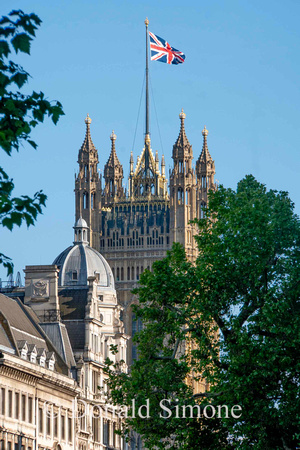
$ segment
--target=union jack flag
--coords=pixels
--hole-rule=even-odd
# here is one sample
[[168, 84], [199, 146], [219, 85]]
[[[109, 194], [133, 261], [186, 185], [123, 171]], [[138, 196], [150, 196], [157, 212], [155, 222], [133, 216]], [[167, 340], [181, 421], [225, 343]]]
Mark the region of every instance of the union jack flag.
[[185, 59], [185, 55], [181, 52], [174, 48], [170, 46], [168, 42], [158, 36], [155, 35], [149, 31], [150, 43], [151, 56], [151, 60], [155, 60], [166, 63], [171, 64], [178, 64], [183, 63]]

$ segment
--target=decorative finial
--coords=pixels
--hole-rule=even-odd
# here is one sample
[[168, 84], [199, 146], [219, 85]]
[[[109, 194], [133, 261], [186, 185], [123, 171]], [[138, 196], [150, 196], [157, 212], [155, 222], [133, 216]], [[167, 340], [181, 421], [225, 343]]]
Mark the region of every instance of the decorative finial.
[[92, 120], [89, 116], [89, 114], [87, 114], [87, 116], [85, 120], [85, 122], [88, 126], [92, 121]]
[[204, 126], [204, 129], [202, 131], [202, 135], [205, 137], [207, 137], [209, 132], [208, 131], [206, 128], [206, 126]]
[[184, 112], [182, 107], [181, 114], [180, 112], [179, 117], [182, 121], [183, 120], [186, 118], [186, 114]]
[[117, 137], [115, 133], [114, 134], [114, 130], [113, 130], [111, 135], [110, 136], [111, 141], [115, 141]]
[[146, 134], [145, 137], [145, 142], [146, 144], [150, 144], [150, 134]]
[[146, 16], [146, 18], [145, 22], [144, 22], [147, 28], [148, 28], [149, 22], [148, 18]]

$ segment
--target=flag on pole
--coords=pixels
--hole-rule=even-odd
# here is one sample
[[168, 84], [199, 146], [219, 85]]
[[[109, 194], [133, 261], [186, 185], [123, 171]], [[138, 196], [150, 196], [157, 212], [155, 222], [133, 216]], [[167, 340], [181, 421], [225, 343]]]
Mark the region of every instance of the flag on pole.
[[170, 46], [168, 42], [158, 36], [155, 35], [149, 31], [150, 43], [151, 56], [151, 60], [154, 60], [170, 64], [179, 64], [184, 62], [185, 58], [185, 54]]

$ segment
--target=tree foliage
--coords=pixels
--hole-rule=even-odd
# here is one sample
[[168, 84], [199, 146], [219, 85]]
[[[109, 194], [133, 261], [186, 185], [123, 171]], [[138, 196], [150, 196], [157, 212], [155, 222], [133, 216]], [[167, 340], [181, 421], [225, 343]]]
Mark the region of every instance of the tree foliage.
[[[10, 156], [13, 150], [19, 151], [20, 146], [25, 142], [29, 143], [32, 147], [37, 148], [37, 144], [31, 138], [31, 131], [48, 115], [55, 125], [63, 113], [61, 102], [49, 102], [42, 91], [38, 93], [34, 91], [29, 96], [20, 92], [31, 76], [19, 65], [10, 59], [11, 53], [21, 52], [30, 55], [30, 46], [36, 31], [42, 22], [36, 14], [26, 14], [19, 9], [0, 19], [0, 147]], [[13, 197], [14, 182], [2, 168], [0, 168], [0, 222], [2, 226], [12, 230], [15, 225], [20, 226], [24, 221], [27, 226], [33, 225], [37, 217], [42, 211], [42, 207], [45, 206], [46, 196], [41, 190], [30, 197], [24, 194], [20, 197]], [[10, 258], [0, 253], [0, 261], [8, 270], [8, 274], [12, 273], [13, 265]]]
[[[199, 233], [196, 238], [200, 253], [194, 266], [186, 260], [184, 249], [175, 243], [165, 259], [154, 263], [152, 272], [146, 271], [142, 274], [138, 290], [139, 305], [135, 307], [136, 313], [143, 321], [144, 329], [136, 336], [140, 358], [135, 361], [129, 374], [121, 372], [121, 364], [108, 363], [107, 370], [110, 377], [111, 401], [117, 404], [131, 405], [133, 398], [138, 406], [150, 398], [150, 419], [127, 418], [127, 430], [132, 428], [141, 434], [148, 448], [213, 449], [218, 448], [295, 449], [300, 441], [300, 256], [300, 219], [293, 213], [294, 206], [286, 192], [269, 191], [250, 175], [239, 182], [236, 191], [222, 187], [210, 194], [206, 217], [198, 221]], [[206, 404], [216, 409], [222, 405], [227, 405], [229, 412], [234, 405], [242, 407], [241, 418], [234, 417], [223, 408], [220, 417], [208, 418], [203, 414]], [[199, 404], [200, 418], [175, 418], [176, 406]], [[161, 409], [158, 402], [166, 397], [174, 414], [167, 418], [160, 417]]]

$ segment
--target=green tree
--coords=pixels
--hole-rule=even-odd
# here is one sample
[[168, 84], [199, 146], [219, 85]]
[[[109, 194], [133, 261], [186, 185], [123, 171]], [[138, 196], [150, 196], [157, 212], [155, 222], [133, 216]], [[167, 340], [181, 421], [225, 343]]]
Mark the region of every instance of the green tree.
[[[36, 14], [26, 14], [19, 9], [0, 19], [0, 147], [10, 156], [14, 150], [19, 151], [20, 146], [26, 141], [36, 149], [37, 145], [30, 137], [31, 132], [47, 115], [56, 124], [60, 116], [64, 114], [60, 102], [50, 102], [42, 92], [38, 93], [34, 91], [28, 96], [19, 91], [27, 82], [30, 75], [19, 65], [10, 59], [10, 53], [22, 52], [30, 55], [30, 46], [36, 31], [42, 22]], [[42, 207], [45, 206], [46, 196], [41, 190], [30, 197], [24, 194], [20, 197], [13, 197], [14, 182], [0, 166], [0, 224], [11, 231], [15, 225], [20, 226], [24, 221], [28, 227], [34, 224], [38, 214], [42, 213]], [[13, 264], [10, 258], [0, 252], [0, 263], [6, 267], [9, 275], [13, 270]]]
[[[165, 259], [154, 263], [152, 272], [146, 271], [142, 274], [138, 290], [139, 304], [134, 311], [143, 320], [144, 328], [137, 336], [139, 359], [135, 361], [129, 374], [121, 373], [122, 363], [113, 364], [108, 361], [107, 369], [112, 403], [130, 405], [134, 398], [137, 407], [150, 400], [150, 419], [128, 418], [125, 424], [142, 435], [148, 448], [177, 448], [184, 449], [215, 448], [296, 449], [300, 441], [300, 229], [299, 217], [294, 214], [294, 206], [286, 192], [269, 191], [251, 175], [239, 182], [236, 191], [222, 187], [210, 194], [206, 217], [197, 222], [200, 231], [197, 237], [199, 256], [194, 266], [188, 262], [183, 249], [176, 243]], [[175, 418], [176, 408], [187, 404], [199, 404], [200, 418]], [[159, 402], [164, 398], [170, 399], [171, 418], [161, 418]], [[211, 387], [206, 392], [196, 394], [191, 385], [202, 380]], [[225, 407], [218, 411], [220, 405], [227, 405], [229, 412], [227, 419]], [[236, 404], [243, 410], [233, 409], [235, 417], [229, 413]], [[214, 412], [214, 418], [206, 418]]]

